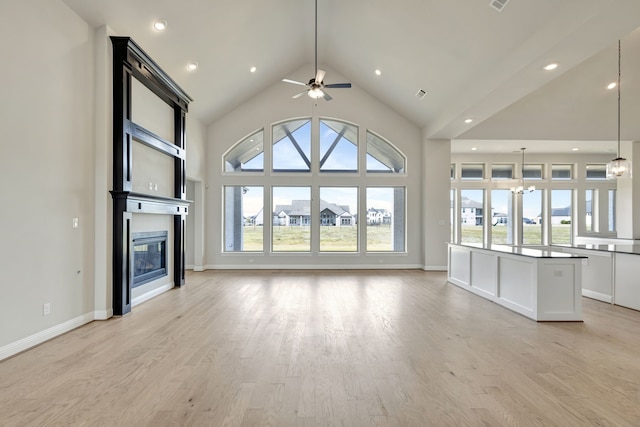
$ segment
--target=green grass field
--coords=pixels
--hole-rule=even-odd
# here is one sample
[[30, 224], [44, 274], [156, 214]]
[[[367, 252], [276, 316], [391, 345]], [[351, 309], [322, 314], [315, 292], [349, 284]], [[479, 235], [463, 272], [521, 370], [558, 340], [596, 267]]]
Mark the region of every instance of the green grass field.
[[[358, 252], [357, 226], [335, 227], [328, 227], [320, 227], [320, 251], [325, 252]], [[310, 252], [310, 227], [299, 227], [273, 226], [273, 252]], [[366, 226], [367, 238], [367, 245], [366, 250], [370, 252], [381, 251], [393, 251], [392, 234], [391, 226]], [[257, 226], [246, 226], [243, 230], [243, 251], [263, 251], [263, 227]], [[523, 244], [537, 245], [541, 244], [541, 226], [524, 224], [523, 229], [524, 233]], [[463, 241], [469, 243], [482, 243], [482, 226], [476, 226], [462, 225]], [[552, 243], [571, 243], [570, 233], [571, 229], [570, 225], [554, 225], [552, 229]], [[507, 244], [507, 226], [493, 226], [492, 231], [492, 239], [494, 244]]]
[[[351, 226], [337, 227], [331, 226], [320, 227], [320, 250], [328, 252], [356, 252], [358, 249], [357, 226]], [[280, 226], [273, 226], [273, 252], [307, 252], [311, 251], [310, 240], [310, 228], [296, 226], [292, 227]], [[391, 226], [384, 226], [367, 227], [367, 251], [393, 251]], [[243, 245], [244, 251], [263, 251], [263, 227], [257, 226], [246, 226], [243, 230]]]
[[[541, 244], [541, 225], [535, 225], [523, 224], [523, 244], [530, 244], [537, 245]], [[552, 228], [552, 242], [560, 244], [571, 242], [571, 227], [568, 223], [567, 225], [554, 225]], [[470, 243], [482, 243], [482, 226], [463, 225], [462, 228], [463, 241]], [[496, 244], [507, 244], [507, 226], [492, 226], [492, 241]]]

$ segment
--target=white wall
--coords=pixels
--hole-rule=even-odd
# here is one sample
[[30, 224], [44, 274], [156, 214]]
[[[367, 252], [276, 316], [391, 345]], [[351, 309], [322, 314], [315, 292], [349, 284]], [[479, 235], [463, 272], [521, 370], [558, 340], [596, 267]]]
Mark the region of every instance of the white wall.
[[449, 140], [429, 140], [425, 137], [423, 153], [424, 171], [424, 189], [422, 194], [423, 202], [424, 234], [423, 240], [424, 248], [424, 268], [428, 270], [447, 270], [447, 243], [450, 239], [449, 201], [450, 197], [450, 150], [451, 144]]
[[[0, 360], [7, 345], [62, 324], [77, 324], [93, 318], [94, 302], [93, 274], [94, 238], [94, 102], [93, 30], [60, 1], [44, 0], [0, 1], [1, 35], [0, 53], [3, 62], [0, 68], [0, 80], [4, 81], [2, 108], [0, 118], [2, 153], [0, 157], [0, 196], [2, 200], [0, 219], [0, 269], [2, 275], [0, 289]], [[43, 303], [51, 303], [51, 315], [43, 316]], [[79, 228], [72, 228], [72, 218], [79, 218]]]
[[[277, 267], [294, 267], [298, 268], [315, 267], [419, 267], [423, 266], [422, 249], [422, 154], [421, 131], [413, 124], [357, 87], [349, 89], [334, 89], [330, 91], [334, 99], [329, 102], [321, 100], [316, 105], [306, 96], [295, 100], [290, 97], [300, 91], [300, 87], [284, 83], [277, 83], [248, 100], [235, 110], [210, 125], [208, 129], [206, 199], [207, 212], [206, 259], [208, 268], [254, 267], [258, 268]], [[382, 136], [398, 147], [407, 157], [407, 176], [381, 174], [377, 176], [367, 176], [361, 173], [347, 181], [366, 185], [407, 186], [407, 254], [361, 254], [309, 256], [297, 254], [292, 256], [281, 253], [277, 255], [222, 253], [222, 184], [249, 183], [236, 176], [222, 173], [222, 155], [233, 145], [247, 135], [260, 128], [265, 128], [265, 134], [270, 133], [272, 123], [292, 118], [308, 116], [338, 118], [360, 126], [360, 134], [369, 129]], [[271, 177], [266, 176], [259, 182], [276, 185], [289, 185], [293, 182], [289, 176]], [[314, 71], [309, 65], [287, 76], [305, 82]], [[343, 77], [333, 70], [327, 70], [327, 81], [346, 81]], [[348, 185], [344, 178], [328, 179], [324, 182], [330, 185]], [[363, 142], [360, 150], [366, 149]], [[297, 184], [303, 183], [297, 178]]]

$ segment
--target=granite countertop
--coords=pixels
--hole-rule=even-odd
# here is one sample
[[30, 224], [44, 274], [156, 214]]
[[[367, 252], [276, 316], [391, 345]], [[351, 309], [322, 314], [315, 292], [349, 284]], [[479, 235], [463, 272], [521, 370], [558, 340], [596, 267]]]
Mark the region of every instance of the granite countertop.
[[625, 254], [640, 255], [640, 245], [620, 244], [565, 244], [561, 245], [552, 245], [552, 246], [577, 249], [586, 250], [591, 250], [605, 252], [621, 253]]
[[463, 243], [457, 245], [464, 246], [509, 254], [537, 258], [586, 258], [586, 256], [577, 255], [568, 253], [550, 250], [507, 245], [485, 245], [481, 243]]

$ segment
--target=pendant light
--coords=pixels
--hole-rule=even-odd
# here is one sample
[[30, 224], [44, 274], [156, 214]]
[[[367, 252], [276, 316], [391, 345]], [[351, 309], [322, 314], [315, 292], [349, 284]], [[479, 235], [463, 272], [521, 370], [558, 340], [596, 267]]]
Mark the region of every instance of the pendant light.
[[606, 178], [610, 180], [620, 178], [627, 178], [631, 177], [631, 162], [625, 158], [621, 157], [620, 150], [620, 119], [621, 115], [620, 110], [621, 110], [620, 93], [621, 61], [621, 43], [618, 39], [618, 69], [617, 92], [618, 95], [617, 100], [617, 157], [606, 164]]
[[524, 147], [520, 149], [522, 154], [521, 167], [521, 173], [520, 184], [519, 186], [511, 187], [511, 192], [515, 194], [523, 194], [526, 192], [531, 192], [535, 191], [535, 186], [531, 185], [525, 189], [524, 184], [524, 172], [525, 152], [526, 148]]

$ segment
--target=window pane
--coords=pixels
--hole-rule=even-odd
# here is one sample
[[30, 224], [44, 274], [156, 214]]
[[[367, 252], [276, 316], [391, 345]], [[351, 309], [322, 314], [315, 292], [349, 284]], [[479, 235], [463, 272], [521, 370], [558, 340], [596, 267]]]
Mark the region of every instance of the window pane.
[[484, 179], [484, 164], [462, 164], [461, 171], [461, 179]]
[[491, 216], [492, 224], [491, 232], [492, 240], [492, 244], [513, 244], [512, 201], [512, 193], [508, 190], [491, 190], [492, 218]]
[[357, 146], [358, 136], [358, 127], [338, 121], [326, 120], [320, 120], [320, 171], [325, 172], [357, 172], [358, 168], [358, 150]]
[[[224, 251], [229, 252], [263, 251], [263, 231], [264, 225], [263, 200], [263, 187], [259, 186], [224, 186], [225, 205], [224, 216], [224, 236], [225, 242]], [[270, 221], [270, 215], [267, 215], [267, 221]]]
[[279, 172], [297, 172], [310, 170], [311, 148], [311, 139], [310, 135], [311, 123], [309, 119], [303, 119], [290, 121], [273, 126], [273, 170]]
[[405, 187], [369, 187], [366, 194], [367, 214], [367, 220], [366, 224], [367, 230], [367, 251], [372, 252], [405, 252]]
[[551, 244], [570, 244], [572, 240], [572, 190], [551, 190]]
[[523, 179], [543, 179], [543, 164], [525, 164], [523, 168]]
[[450, 167], [450, 177], [452, 180], [455, 179], [455, 164], [451, 164]]
[[552, 180], [567, 180], [572, 179], [572, 165], [558, 165], [554, 164], [552, 167]]
[[510, 165], [505, 165], [494, 164], [492, 167], [492, 179], [509, 179], [513, 178], [513, 165], [509, 164]]
[[606, 164], [588, 164], [586, 167], [586, 179], [591, 180], [606, 180]]
[[394, 147], [388, 142], [371, 132], [367, 130], [367, 172], [404, 173], [406, 161], [404, 156]]
[[608, 232], [615, 232], [616, 228], [616, 224], [615, 220], [616, 214], [616, 190], [609, 189], [608, 192]]
[[460, 213], [461, 225], [460, 238], [462, 243], [483, 243], [483, 230], [484, 190], [461, 190], [461, 200]]
[[585, 190], [585, 223], [586, 231], [589, 232], [593, 231], [593, 198], [594, 190], [590, 189]]
[[354, 187], [320, 187], [320, 251], [335, 252], [356, 252], [358, 249], [358, 239], [356, 219], [357, 210], [358, 190]]
[[310, 204], [310, 187], [272, 187], [272, 206], [274, 206], [272, 234], [272, 248], [274, 252], [310, 252], [310, 227], [311, 223]]
[[259, 130], [238, 143], [224, 156], [226, 172], [251, 171], [264, 171], [264, 153], [263, 146], [264, 130]]
[[523, 213], [522, 236], [522, 245], [538, 245], [542, 244], [542, 190], [535, 190], [532, 192], [526, 192], [522, 194], [522, 209]]

